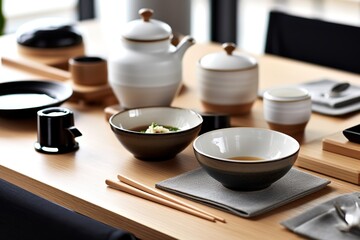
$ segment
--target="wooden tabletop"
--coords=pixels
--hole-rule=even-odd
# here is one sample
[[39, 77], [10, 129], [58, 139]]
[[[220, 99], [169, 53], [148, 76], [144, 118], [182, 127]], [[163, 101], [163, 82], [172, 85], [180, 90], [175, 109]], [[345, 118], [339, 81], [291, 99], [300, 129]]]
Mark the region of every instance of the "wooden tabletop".
[[[136, 159], [122, 147], [113, 134], [104, 114], [104, 106], [67, 103], [62, 106], [72, 109], [75, 114], [75, 124], [84, 136], [77, 138], [80, 146], [79, 150], [72, 153], [56, 155], [41, 154], [34, 150], [34, 143], [37, 138], [36, 120], [20, 119], [12, 120], [0, 117], [0, 177], [43, 197], [98, 220], [129, 231], [144, 239], [267, 239], [269, 235], [274, 239], [300, 239], [300, 237], [282, 227], [279, 223], [302, 212], [319, 203], [343, 193], [359, 191], [359, 186], [316, 173], [314, 175], [322, 176], [331, 180], [331, 184], [324, 189], [255, 218], [246, 219], [206, 206], [186, 200], [184, 200], [226, 219], [227, 223], [211, 222], [108, 188], [105, 183], [105, 179], [116, 179], [117, 174], [123, 174], [152, 187], [158, 182], [199, 167], [190, 146], [172, 160], [160, 162], [145, 162]], [[254, 56], [258, 59], [260, 72], [260, 89], [291, 83], [295, 83], [324, 78], [328, 78], [360, 84], [360, 79], [358, 75], [271, 56]], [[188, 49], [184, 59], [184, 76], [185, 90], [173, 101], [173, 106], [203, 110], [197, 94], [195, 69], [198, 59], [208, 53], [221, 50], [220, 44], [199, 43]], [[306, 144], [347, 128], [360, 122], [360, 115], [356, 114], [340, 117], [331, 117], [313, 113], [306, 130], [301, 151], [306, 150]], [[101, 43], [103, 37], [100, 25], [95, 22], [85, 22], [80, 26], [84, 32], [88, 53], [101, 53], [106, 55], [108, 50]], [[263, 117], [262, 100], [257, 100], [250, 114], [232, 118], [232, 126], [240, 126], [267, 127]], [[44, 78], [2, 65], [1, 81], [29, 78]], [[7, 36], [0, 39], [0, 47], [14, 47], [14, 37]]]

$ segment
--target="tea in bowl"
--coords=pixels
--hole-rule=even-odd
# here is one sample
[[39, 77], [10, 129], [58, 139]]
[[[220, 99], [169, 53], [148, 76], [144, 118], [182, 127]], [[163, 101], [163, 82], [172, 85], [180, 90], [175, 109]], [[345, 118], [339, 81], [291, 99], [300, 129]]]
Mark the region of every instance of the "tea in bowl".
[[203, 134], [197, 137], [193, 143], [193, 150], [198, 161], [206, 172], [225, 187], [230, 189], [242, 191], [252, 191], [266, 188], [284, 176], [292, 167], [297, 158], [300, 147], [299, 143], [292, 137], [283, 133], [267, 129], [257, 128], [234, 127], [215, 130]]
[[174, 157], [188, 146], [196, 137], [200, 131], [203, 120], [201, 116], [193, 110], [173, 107], [147, 107], [127, 110], [114, 114], [109, 120], [110, 126], [115, 135], [122, 145], [138, 159], [151, 161], [166, 160]]

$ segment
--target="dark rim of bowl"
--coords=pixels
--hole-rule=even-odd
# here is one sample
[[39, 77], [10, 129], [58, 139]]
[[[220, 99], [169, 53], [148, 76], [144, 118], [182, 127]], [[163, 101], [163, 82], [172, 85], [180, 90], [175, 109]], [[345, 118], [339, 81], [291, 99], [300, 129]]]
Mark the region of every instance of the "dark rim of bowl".
[[[227, 158], [215, 157], [205, 153], [201, 151], [195, 147], [195, 144], [201, 136], [198, 136], [193, 142], [193, 148], [197, 153], [201, 155], [212, 159], [221, 162], [239, 163], [244, 164], [257, 164], [274, 162], [281, 161], [286, 158], [288, 158], [297, 154], [300, 150], [300, 144], [292, 137], [283, 133], [268, 129], [255, 128], [247, 127], [232, 127], [232, 129], [238, 128], [245, 129], [257, 129], [264, 130], [272, 132], [276, 132], [277, 134], [284, 135], [289, 138], [294, 140], [297, 144], [297, 150], [293, 153], [288, 155], [281, 158], [274, 159], [258, 160], [254, 161], [236, 160], [232, 160]], [[210, 131], [212, 132], [225, 130], [223, 129], [219, 129], [218, 130]], [[208, 133], [203, 133], [206, 134]]]
[[[142, 108], [137, 108], [125, 110], [119, 112], [112, 115], [109, 120], [111, 127], [117, 130], [125, 132], [129, 134], [139, 135], [146, 136], [158, 136], [171, 135], [188, 132], [200, 127], [203, 122], [203, 119], [201, 115], [195, 111], [190, 109], [183, 108], [177, 107], [140, 107]], [[185, 110], [194, 113], [200, 120], [200, 122], [196, 125], [190, 128], [186, 129], [181, 129], [177, 131], [173, 132], [163, 133], [159, 134], [149, 133], [144, 133], [127, 129], [117, 126], [113, 123], [113, 120], [116, 116], [121, 114], [132, 110], [143, 109], [149, 109], [152, 108], [161, 108], [166, 109], [181, 110]]]

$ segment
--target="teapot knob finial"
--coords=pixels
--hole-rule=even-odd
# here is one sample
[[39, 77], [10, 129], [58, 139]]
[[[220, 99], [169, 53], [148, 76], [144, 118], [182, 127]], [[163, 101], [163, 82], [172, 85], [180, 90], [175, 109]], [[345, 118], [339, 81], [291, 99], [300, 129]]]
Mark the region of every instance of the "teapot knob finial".
[[150, 19], [153, 14], [153, 10], [148, 8], [143, 8], [139, 10], [139, 14], [145, 22], [149, 22]]
[[232, 52], [236, 49], [236, 45], [233, 43], [224, 43], [222, 46], [224, 50], [225, 50], [228, 55], [232, 55]]

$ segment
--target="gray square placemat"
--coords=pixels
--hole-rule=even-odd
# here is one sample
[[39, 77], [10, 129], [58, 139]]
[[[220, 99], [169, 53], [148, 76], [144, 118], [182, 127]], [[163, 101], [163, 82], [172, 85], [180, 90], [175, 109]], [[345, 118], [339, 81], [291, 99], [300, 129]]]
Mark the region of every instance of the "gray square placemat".
[[202, 202], [243, 217], [253, 217], [269, 211], [275, 208], [314, 192], [323, 188], [331, 182], [329, 180], [317, 177], [293, 168], [282, 178], [264, 190], [243, 192], [241, 191], [234, 191], [226, 188], [220, 183], [208, 175], [205, 171], [200, 168], [163, 181], [156, 184], [157, 188], [185, 197]]
[[283, 225], [290, 230], [296, 233], [307, 237], [312, 239], [325, 240], [351, 240], [360, 239], [360, 232], [343, 232], [338, 229], [338, 227], [345, 224], [336, 213], [334, 206], [335, 201], [336, 202], [342, 205], [349, 205], [354, 204], [354, 200], [360, 203], [360, 192], [356, 192], [354, 193], [341, 195], [328, 201], [324, 202], [313, 208], [293, 218], [287, 220], [281, 223]]

